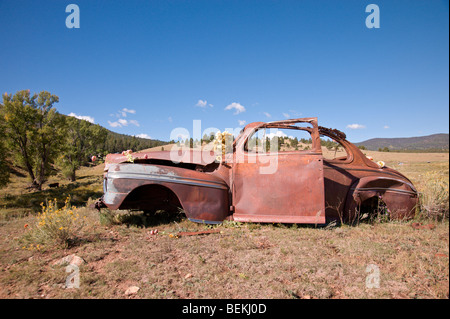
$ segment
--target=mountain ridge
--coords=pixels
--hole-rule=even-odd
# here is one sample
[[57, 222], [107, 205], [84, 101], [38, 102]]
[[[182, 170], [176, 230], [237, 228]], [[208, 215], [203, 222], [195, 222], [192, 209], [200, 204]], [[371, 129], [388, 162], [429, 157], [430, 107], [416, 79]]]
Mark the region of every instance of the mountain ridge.
[[449, 133], [438, 133], [434, 134], [423, 136], [403, 138], [375, 138], [360, 142], [354, 144], [359, 147], [363, 146], [368, 150], [377, 150], [386, 148], [390, 151], [429, 151], [438, 152], [436, 151], [449, 152]]
[[107, 153], [119, 153], [126, 150], [130, 149], [136, 151], [165, 145], [169, 143], [169, 142], [156, 139], [149, 139], [121, 133], [114, 132], [97, 123], [92, 123], [88, 121], [67, 115], [59, 113], [60, 116], [74, 118], [79, 121], [85, 121], [89, 123], [89, 125], [98, 126], [106, 132], [105, 140], [101, 148]]

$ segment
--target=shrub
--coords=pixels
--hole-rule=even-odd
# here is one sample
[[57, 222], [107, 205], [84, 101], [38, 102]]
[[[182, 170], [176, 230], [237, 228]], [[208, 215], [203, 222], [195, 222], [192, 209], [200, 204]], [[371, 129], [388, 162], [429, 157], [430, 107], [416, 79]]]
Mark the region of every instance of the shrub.
[[35, 225], [27, 232], [24, 239], [30, 243], [30, 248], [34, 245], [39, 246], [49, 244], [55, 244], [67, 247], [76, 240], [76, 234], [84, 227], [84, 222], [79, 215], [76, 207], [73, 208], [70, 203], [70, 197], [67, 197], [64, 205], [62, 208], [58, 208], [58, 204], [56, 198], [54, 200], [46, 201], [46, 205], [41, 202], [42, 211], [38, 214]]
[[421, 212], [425, 217], [435, 219], [441, 219], [449, 217], [449, 184], [448, 175], [443, 174], [442, 172], [435, 171], [433, 172], [428, 172], [423, 175], [421, 198]]

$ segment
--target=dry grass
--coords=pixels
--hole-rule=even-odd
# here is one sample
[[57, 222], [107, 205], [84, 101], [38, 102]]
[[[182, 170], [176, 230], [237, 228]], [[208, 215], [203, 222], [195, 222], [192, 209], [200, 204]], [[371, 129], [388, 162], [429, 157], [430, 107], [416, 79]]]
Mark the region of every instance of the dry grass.
[[[23, 222], [31, 222], [30, 217], [9, 222], [0, 228], [2, 237], [7, 240], [2, 241], [0, 258], [3, 270], [0, 274], [1, 298], [125, 298], [124, 292], [130, 286], [140, 286], [137, 298], [448, 298], [448, 223], [438, 223], [434, 229], [416, 230], [406, 223], [363, 224], [357, 227], [344, 226], [328, 229], [251, 224], [218, 226], [222, 233], [175, 238], [168, 235], [183, 230], [199, 231], [204, 227], [185, 220], [158, 226], [158, 235], [150, 235], [149, 229], [124, 224], [105, 227], [98, 224], [82, 234], [79, 243], [69, 249], [51, 249], [40, 251], [20, 249], [18, 241], [23, 232]], [[80, 267], [80, 289], [63, 289], [66, 275], [63, 267], [53, 266], [54, 262], [69, 254], [76, 254], [88, 262]], [[372, 263], [380, 268], [380, 289], [366, 289], [366, 267]], [[92, 221], [99, 217], [90, 211], [89, 215]], [[8, 234], [3, 233], [7, 229], [16, 230]]]
[[[161, 216], [151, 222], [140, 213], [117, 212], [117, 217], [108, 218], [85, 206], [77, 211], [85, 222], [85, 226], [74, 235], [76, 239], [66, 248], [49, 245], [40, 250], [23, 248], [22, 240], [31, 229], [23, 225], [33, 225], [38, 216], [27, 214], [26, 208], [12, 207], [20, 200], [11, 193], [0, 221], [0, 298], [231, 298], [317, 298], [326, 299], [333, 298], [449, 298], [449, 224], [446, 218], [440, 221], [430, 219], [420, 221], [434, 224], [433, 229], [414, 229], [409, 222], [387, 222], [361, 223], [355, 227], [347, 226], [315, 228], [310, 226], [259, 224], [229, 222], [213, 227], [221, 233], [192, 236], [173, 236], [180, 232], [207, 230], [205, 225], [196, 224], [178, 216], [173, 217]], [[398, 168], [417, 183], [420, 191], [426, 190], [426, 183], [420, 181], [427, 173], [439, 170], [448, 178], [448, 164], [439, 158], [422, 160], [414, 154], [401, 154], [407, 158]], [[72, 254], [82, 257], [87, 262], [80, 266], [80, 288], [64, 289], [67, 274], [63, 266], [55, 265], [55, 261]], [[91, 184], [78, 184], [74, 187], [63, 186], [65, 190], [85, 189], [95, 191], [99, 186], [101, 173], [88, 168], [78, 175]], [[366, 287], [367, 270], [368, 265], [376, 265], [380, 271], [380, 288]], [[400, 159], [380, 157], [394, 154], [381, 153], [372, 155], [374, 159], [399, 164]], [[135, 295], [125, 296], [125, 290], [131, 286], [137, 286], [141, 289]], [[158, 228], [157, 236], [149, 232]], [[14, 191], [14, 186], [6, 191]]]
[[42, 210], [36, 217], [35, 223], [31, 226], [27, 224], [23, 227], [27, 229], [27, 233], [23, 236], [24, 248], [35, 249], [39, 250], [49, 244], [54, 245], [59, 245], [63, 247], [68, 247], [76, 238], [77, 233], [84, 227], [84, 220], [80, 219], [80, 216], [76, 207], [72, 207], [70, 203], [70, 197], [67, 198], [63, 207], [59, 207], [56, 199], [42, 203]]
[[[103, 191], [102, 186], [103, 172], [104, 164], [91, 167], [84, 167], [77, 171], [77, 181], [71, 182], [63, 177], [61, 173], [49, 178], [48, 182], [43, 185], [42, 192], [28, 187], [30, 183], [24, 171], [17, 168], [11, 178], [11, 182], [7, 188], [0, 189], [0, 220], [40, 212], [42, 208], [41, 203], [57, 198], [57, 202], [60, 206], [64, 205], [66, 198], [70, 196], [72, 205], [79, 206], [84, 206], [90, 198], [97, 198], [101, 196]], [[59, 187], [51, 189], [48, 185], [52, 183], [59, 183]]]

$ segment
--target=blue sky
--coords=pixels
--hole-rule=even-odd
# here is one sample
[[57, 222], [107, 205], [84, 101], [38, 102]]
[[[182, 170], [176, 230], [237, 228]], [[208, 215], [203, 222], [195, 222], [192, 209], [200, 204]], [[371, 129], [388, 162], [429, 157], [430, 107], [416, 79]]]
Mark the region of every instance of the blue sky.
[[[357, 142], [376, 137], [407, 137], [449, 132], [449, 1], [385, 1], [371, 0], [267, 1], [263, 0], [217, 1], [96, 1], [58, 0], [36, 1], [0, 0], [0, 91], [12, 93], [25, 88], [35, 92], [46, 90], [59, 96], [60, 102], [54, 106], [60, 113], [84, 116], [113, 131], [131, 135], [145, 134], [155, 139], [168, 140], [172, 129], [182, 127], [192, 132], [193, 120], [201, 120], [202, 130], [211, 127], [221, 129], [242, 127], [243, 123], [318, 116], [320, 125], [339, 129], [345, 132], [350, 141]], [[65, 8], [73, 2], [80, 8], [80, 28], [67, 29]], [[365, 7], [373, 2], [380, 8], [380, 28], [367, 28]]]

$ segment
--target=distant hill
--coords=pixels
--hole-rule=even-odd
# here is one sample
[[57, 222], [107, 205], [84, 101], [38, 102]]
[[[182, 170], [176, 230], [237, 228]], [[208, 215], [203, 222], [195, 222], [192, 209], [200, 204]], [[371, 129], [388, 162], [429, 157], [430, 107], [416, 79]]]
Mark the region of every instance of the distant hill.
[[391, 151], [401, 151], [424, 152], [449, 152], [449, 134], [435, 134], [431, 135], [418, 137], [404, 138], [377, 138], [371, 139], [358, 143], [353, 143], [357, 146], [363, 146], [369, 150], [376, 150], [382, 149], [386, 147]]
[[105, 129], [107, 132], [107, 137], [105, 142], [104, 149], [109, 153], [115, 153], [130, 149], [134, 151], [138, 151], [151, 148], [168, 144], [168, 142], [158, 140], [142, 138], [137, 137], [113, 132], [107, 129]]
[[[106, 131], [106, 138], [104, 144], [99, 146], [103, 150], [105, 154], [110, 153], [119, 153], [125, 150], [130, 149], [134, 151], [138, 151], [168, 144], [168, 142], [152, 139], [141, 138], [129, 135], [113, 132], [103, 127], [98, 124], [94, 124], [90, 123], [90, 125], [97, 125]], [[67, 117], [67, 115], [59, 114], [64, 117]], [[80, 121], [84, 120], [78, 119]]]

